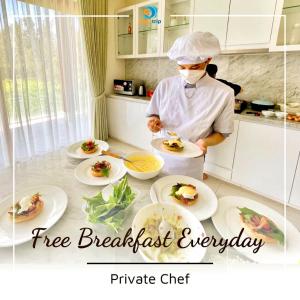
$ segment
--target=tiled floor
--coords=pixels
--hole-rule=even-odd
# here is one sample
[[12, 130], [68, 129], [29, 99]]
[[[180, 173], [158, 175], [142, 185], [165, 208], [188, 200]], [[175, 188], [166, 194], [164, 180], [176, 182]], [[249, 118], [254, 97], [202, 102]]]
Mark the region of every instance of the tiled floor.
[[[207, 180], [204, 181], [216, 194], [218, 198], [231, 195], [234, 196], [240, 196], [258, 201], [261, 203], [266, 205], [284, 215], [284, 205], [247, 190], [216, 178], [211, 176], [209, 176]], [[112, 150], [118, 151], [122, 153], [127, 153], [139, 150], [137, 148], [114, 139], [110, 139], [109, 142]], [[286, 214], [288, 220], [290, 220], [300, 231], [300, 210], [292, 209], [294, 208], [286, 207]]]

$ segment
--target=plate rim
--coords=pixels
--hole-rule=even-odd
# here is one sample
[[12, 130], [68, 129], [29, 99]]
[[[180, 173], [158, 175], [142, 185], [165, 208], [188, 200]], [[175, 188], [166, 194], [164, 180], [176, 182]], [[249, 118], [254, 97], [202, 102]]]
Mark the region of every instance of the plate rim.
[[[37, 185], [33, 185], [25, 189], [25, 188], [20, 191], [24, 191], [39, 187], [48, 187], [55, 188], [63, 193], [65, 197], [64, 198], [64, 204], [63, 208], [57, 218], [51, 225], [52, 226], [47, 227], [47, 229], [43, 231], [43, 234], [49, 230], [51, 228], [61, 219], [65, 212], [67, 208], [69, 200], [67, 193], [61, 187], [56, 185], [46, 184], [41, 184]], [[25, 243], [29, 242], [32, 238], [32, 236], [30, 236], [30, 238], [25, 240], [21, 240], [20, 242], [3, 245], [0, 242], [0, 248], [9, 248], [24, 244]], [[3, 198], [4, 200], [0, 202], [0, 205], [3, 201], [4, 202], [10, 197], [14, 195], [11, 193], [9, 194]], [[13, 238], [12, 241], [14, 242]]]
[[[151, 186], [149, 191], [150, 195], [150, 198], [153, 204], [156, 201], [152, 199], [151, 194], [151, 190], [154, 190], [154, 185], [159, 181], [165, 179], [169, 177], [177, 177], [175, 176], [181, 177], [185, 177], [191, 179], [192, 179], [198, 182], [213, 193], [215, 200], [215, 204], [216, 204], [212, 214], [208, 217], [204, 218], [199, 218], [195, 213], [191, 211], [192, 215], [193, 213], [197, 219], [201, 222], [209, 219], [213, 217], [217, 212], [219, 205], [219, 200], [216, 194], [208, 185], [201, 181], [195, 178], [189, 176], [183, 175], [168, 175], [157, 179]], [[182, 207], [190, 211], [189, 209], [182, 205], [179, 205]], [[163, 201], [162, 203], [168, 203], [164, 201]], [[180, 204], [174, 203], [178, 205]]]
[[[66, 153], [68, 157], [80, 160], [85, 160], [91, 158], [96, 157], [96, 155], [95, 156], [87, 157], [81, 157], [69, 151], [70, 148], [78, 144], [80, 144], [86, 140], [81, 140], [79, 141], [69, 145], [65, 148]], [[106, 152], [110, 147], [109, 143], [103, 140], [101, 140], [95, 139], [95, 141], [101, 142], [106, 144], [107, 148]], [[100, 154], [98, 155], [97, 156], [98, 156], [102, 155]]]
[[[159, 137], [160, 138], [155, 138], [151, 140], [151, 145], [153, 148], [161, 153], [166, 154], [171, 156], [175, 156], [175, 157], [183, 159], [190, 158], [196, 158], [203, 157], [204, 155], [203, 151], [202, 154], [200, 148], [199, 151], [200, 154], [196, 156], [188, 155], [179, 155], [176, 153], [182, 153], [180, 152], [175, 152], [164, 150], [160, 148], [156, 148], [154, 145], [155, 142], [158, 141], [164, 140], [167, 138], [163, 138]], [[185, 143], [188, 143], [194, 145], [196, 148], [197, 146], [195, 144], [187, 140], [181, 140]]]
[[81, 183], [90, 186], [105, 186], [116, 182], [122, 178], [127, 174], [127, 170], [121, 160], [107, 155], [101, 155], [100, 157], [105, 157], [116, 161], [120, 161], [120, 166], [123, 171], [122, 173], [121, 171], [122, 176], [114, 180], [109, 182], [110, 183], [95, 184], [83, 182], [83, 181], [79, 179], [77, 172], [78, 172], [79, 167], [85, 164], [88, 164], [89, 161], [97, 159], [98, 157], [98, 156], [92, 157], [84, 160], [79, 163], [74, 170], [74, 175], [76, 179], [77, 180]]
[[[231, 195], [226, 195], [228, 196], [223, 196], [219, 198], [219, 202], [222, 202], [222, 199], [238, 198], [242, 198], [243, 200], [247, 200], [250, 204], [249, 200], [254, 203], [264, 207], [268, 210], [273, 211], [271, 212], [283, 219], [284, 217], [278, 212], [274, 209], [269, 207], [262, 203], [254, 199], [241, 196]], [[269, 262], [271, 261], [263, 262], [254, 258], [257, 256], [251, 255], [250, 256], [248, 252], [239, 251], [241, 250], [237, 247], [233, 247], [239, 254], [243, 255], [252, 261], [257, 263], [264, 264], [275, 264], [275, 262]], [[223, 226], [217, 226], [216, 223], [216, 219], [215, 219], [218, 212], [218, 210], [215, 215], [212, 218], [212, 222], [214, 226], [217, 231], [223, 238], [227, 238], [227, 236], [223, 234], [222, 227]], [[300, 238], [300, 232], [292, 222], [290, 222], [286, 217], [286, 223], [298, 232]], [[292, 262], [288, 260], [284, 263], [288, 264], [292, 264]], [[283, 260], [282, 262], [278, 262], [279, 264], [283, 263]], [[220, 209], [221, 205], [219, 205]], [[296, 262], [293, 263], [296, 264]]]

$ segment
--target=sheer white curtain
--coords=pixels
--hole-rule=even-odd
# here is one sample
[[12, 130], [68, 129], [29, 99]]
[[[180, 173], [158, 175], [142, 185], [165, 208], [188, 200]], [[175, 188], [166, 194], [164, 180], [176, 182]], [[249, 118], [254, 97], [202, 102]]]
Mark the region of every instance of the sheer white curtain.
[[[68, 18], [62, 18], [53, 11], [12, 0], [1, 0], [0, 21], [0, 129], [1, 134], [0, 143], [0, 167], [9, 165], [11, 161], [12, 141], [12, 129], [15, 133], [15, 140], [16, 160], [24, 160], [36, 155], [47, 153], [76, 141], [89, 137], [91, 133], [91, 100], [88, 73], [83, 39], [80, 24], [80, 19], [76, 17]], [[15, 86], [13, 99], [12, 61], [13, 49], [13, 22], [15, 22]]]

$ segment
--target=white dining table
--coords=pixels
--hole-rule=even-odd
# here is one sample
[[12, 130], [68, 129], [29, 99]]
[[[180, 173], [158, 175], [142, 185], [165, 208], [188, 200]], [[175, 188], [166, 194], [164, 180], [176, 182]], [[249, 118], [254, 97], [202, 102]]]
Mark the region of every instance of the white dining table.
[[[31, 241], [15, 246], [15, 264], [63, 265], [61, 264], [76, 265], [86, 265], [87, 262], [143, 262], [142, 258], [139, 253], [132, 253], [131, 248], [105, 248], [92, 246], [82, 249], [77, 248], [77, 243], [80, 236], [80, 228], [85, 227], [89, 227], [93, 229], [94, 234], [102, 238], [108, 236], [114, 235], [114, 233], [102, 225], [91, 225], [87, 220], [82, 208], [83, 202], [82, 197], [95, 195], [104, 187], [90, 186], [78, 182], [74, 176], [74, 170], [80, 160], [72, 159], [68, 158], [64, 149], [62, 149], [54, 152], [33, 158], [25, 162], [16, 164], [15, 173], [16, 190], [20, 190], [32, 186], [45, 184], [58, 186], [64, 190], [68, 197], [68, 206], [62, 218], [51, 228], [45, 234], [52, 239], [58, 236], [63, 237], [67, 236], [71, 238], [72, 244], [68, 247], [64, 248], [60, 247], [56, 248], [51, 247], [47, 247], [39, 240], [35, 249], [33, 249]], [[129, 185], [138, 190], [140, 194], [133, 207], [129, 215], [123, 225], [123, 230], [116, 235], [122, 237], [131, 225], [133, 219], [138, 210], [151, 202], [149, 192], [151, 185], [157, 178], [143, 181], [134, 178], [128, 175]], [[212, 262], [216, 265], [250, 264], [252, 262], [234, 249], [227, 249], [224, 253], [220, 254], [217, 248], [209, 247], [203, 260], [205, 262]], [[12, 192], [12, 168], [0, 169], [0, 197], [2, 198]], [[0, 248], [0, 264], [11, 264], [13, 260], [13, 248]], [[205, 230], [207, 235], [213, 235], [217, 238], [221, 238], [210, 219], [201, 222]], [[111, 148], [111, 150], [120, 153], [120, 149]]]

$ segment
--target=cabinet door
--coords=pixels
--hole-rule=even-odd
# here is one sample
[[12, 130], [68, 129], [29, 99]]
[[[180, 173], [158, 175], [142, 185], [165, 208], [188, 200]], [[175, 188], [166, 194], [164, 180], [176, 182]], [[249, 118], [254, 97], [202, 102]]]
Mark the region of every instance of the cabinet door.
[[[276, 4], [276, 0], [253, 0], [249, 1], [239, 0], [231, 0], [228, 27], [226, 47], [239, 46], [246, 45], [251, 48], [256, 48], [269, 47], [273, 21], [273, 16], [254, 16], [257, 15], [274, 15]], [[232, 15], [246, 15], [244, 16], [234, 16]], [[251, 15], [253, 16], [246, 16]]]
[[282, 202], [284, 198], [284, 128], [276, 127], [266, 125], [240, 121], [237, 143], [233, 169], [232, 181], [240, 185], [250, 189], [268, 197], [275, 199]]
[[126, 128], [128, 128], [127, 143], [142, 149], [151, 150], [151, 144], [150, 146], [152, 135], [147, 126], [147, 121], [146, 114], [147, 104], [130, 101], [128, 100], [126, 110]]
[[287, 144], [287, 155], [286, 159], [287, 165], [287, 170], [291, 169], [294, 172], [287, 172], [287, 194], [288, 192], [287, 198], [290, 204], [300, 207], [300, 130], [287, 130], [287, 136], [286, 134]]
[[108, 122], [109, 136], [117, 139], [123, 141], [125, 141], [127, 137], [126, 137], [128, 130], [129, 129], [125, 126], [126, 124], [126, 101], [125, 101], [121, 99], [111, 98], [107, 98], [107, 108]]
[[137, 56], [141, 56], [145, 57], [158, 55], [160, 46], [160, 35], [161, 37], [160, 30], [161, 18], [160, 1], [150, 1], [136, 6], [137, 40]]
[[122, 10], [118, 12], [118, 15], [128, 15], [128, 17], [124, 17], [122, 16], [117, 18], [117, 30], [117, 56], [120, 57], [129, 57], [133, 56], [134, 52], [134, 36], [135, 32], [134, 15], [134, 9], [132, 8], [127, 10]]
[[234, 132], [220, 144], [216, 146], [209, 147], [207, 154], [205, 158], [205, 170], [209, 173], [225, 179], [230, 181], [232, 170], [236, 144], [239, 121], [235, 119], [234, 126]]
[[108, 98], [107, 101], [108, 118], [109, 136], [116, 139], [139, 148], [147, 150], [151, 150], [151, 144], [152, 135], [147, 126], [146, 110], [148, 105], [147, 103], [141, 103], [124, 99], [112, 98]]
[[[272, 45], [271, 49], [280, 50], [284, 44], [284, 40], [285, 32], [286, 31], [286, 34], [285, 41], [287, 46], [287, 50], [300, 50], [300, 26], [299, 22], [300, 18], [300, 0], [277, 0], [276, 14], [279, 16], [274, 18], [274, 23], [272, 33]], [[286, 30], [284, 25], [284, 18], [278, 15], [285, 15], [286, 23]]]
[[296, 206], [300, 208], [300, 151], [299, 153], [297, 165], [296, 171], [294, 176], [292, 188], [289, 201], [290, 204]]
[[[173, 44], [176, 39], [181, 36], [189, 33], [190, 31], [191, 17], [183, 16], [191, 14], [192, 0], [164, 0], [164, 20], [163, 25], [164, 23], [163, 36], [163, 53], [167, 53], [170, 48]], [[184, 15], [179, 17], [173, 15]]]
[[[228, 16], [216, 16], [219, 15], [228, 15], [229, 13], [230, 0], [206, 1], [208, 0], [195, 0], [194, 15], [209, 15], [207, 16], [194, 16], [193, 21], [193, 31], [207, 31], [213, 33], [219, 40], [222, 48], [225, 47]], [[217, 15], [215, 16], [208, 16], [210, 15]]]

